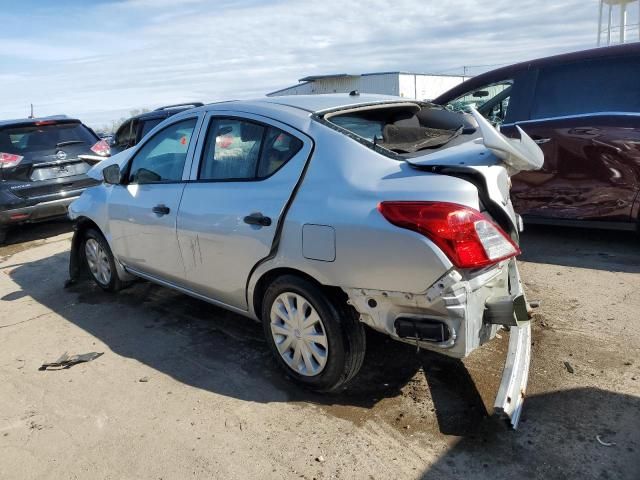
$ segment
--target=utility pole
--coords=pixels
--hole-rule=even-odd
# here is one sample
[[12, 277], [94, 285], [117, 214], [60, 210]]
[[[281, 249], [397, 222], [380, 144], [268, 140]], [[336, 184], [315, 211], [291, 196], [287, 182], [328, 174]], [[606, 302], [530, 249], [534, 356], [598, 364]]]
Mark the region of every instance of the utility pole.
[[30, 107], [30, 116], [27, 118], [34, 118], [34, 112], [33, 105], [31, 102]]

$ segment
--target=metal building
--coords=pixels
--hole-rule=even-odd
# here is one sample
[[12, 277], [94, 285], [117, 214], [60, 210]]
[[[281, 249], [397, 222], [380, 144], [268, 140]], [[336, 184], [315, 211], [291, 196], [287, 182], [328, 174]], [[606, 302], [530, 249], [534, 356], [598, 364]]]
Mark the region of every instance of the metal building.
[[339, 74], [310, 76], [300, 79], [299, 84], [269, 93], [268, 96], [334, 93], [345, 93], [355, 90], [364, 93], [372, 93], [392, 95], [423, 100], [433, 99], [466, 79], [462, 76], [414, 73], [402, 72], [382, 72], [378, 73], [354, 74]]

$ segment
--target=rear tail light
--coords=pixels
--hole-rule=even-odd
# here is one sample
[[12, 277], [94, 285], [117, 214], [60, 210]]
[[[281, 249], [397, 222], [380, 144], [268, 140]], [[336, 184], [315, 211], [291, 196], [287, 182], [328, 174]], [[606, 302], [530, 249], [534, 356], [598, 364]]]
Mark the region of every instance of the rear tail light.
[[477, 210], [457, 204], [441, 202], [393, 202], [382, 202], [377, 206], [380, 213], [391, 223], [399, 227], [415, 231], [428, 237], [445, 253], [454, 265], [461, 268], [478, 268], [494, 264], [500, 261], [521, 254], [520, 250], [504, 231]]
[[91, 148], [91, 150], [98, 155], [102, 156], [106, 156], [105, 157], [110, 155], [110, 147], [108, 143], [104, 140], [103, 139], [95, 143]]
[[22, 156], [8, 153], [0, 152], [0, 168], [9, 168], [14, 167], [20, 163], [24, 157]]

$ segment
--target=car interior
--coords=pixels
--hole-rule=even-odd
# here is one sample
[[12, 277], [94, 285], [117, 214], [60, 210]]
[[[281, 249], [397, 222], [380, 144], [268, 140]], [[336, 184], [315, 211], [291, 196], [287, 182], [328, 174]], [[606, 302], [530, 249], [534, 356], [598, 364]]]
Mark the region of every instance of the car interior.
[[367, 107], [329, 114], [325, 115], [324, 119], [376, 145], [395, 153], [404, 154], [413, 153], [427, 149], [437, 149], [447, 144], [455, 138], [461, 135], [469, 135], [475, 133], [477, 129], [477, 124], [471, 115], [451, 111], [428, 104], [409, 103], [401, 105]]

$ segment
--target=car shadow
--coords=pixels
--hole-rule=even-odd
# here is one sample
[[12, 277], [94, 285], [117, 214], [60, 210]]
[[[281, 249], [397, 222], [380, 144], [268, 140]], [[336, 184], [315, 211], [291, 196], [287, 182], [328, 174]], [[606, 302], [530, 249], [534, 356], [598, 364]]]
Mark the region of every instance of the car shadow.
[[489, 419], [483, 421], [479, 429], [456, 442], [438, 461], [423, 472], [421, 478], [431, 480], [466, 478], [494, 480], [519, 478], [534, 479], [598, 479], [637, 480], [640, 470], [640, 397], [593, 388], [576, 388], [528, 397], [518, 431], [507, 430], [503, 425]]
[[415, 347], [397, 342], [374, 332], [368, 332], [368, 350], [364, 365], [355, 381], [339, 392], [321, 395], [299, 388], [285, 377], [274, 360], [263, 336], [262, 326], [254, 321], [172, 290], [144, 281], [136, 282], [116, 294], [104, 292], [91, 281], [85, 279], [64, 289], [69, 255], [65, 252], [32, 262], [5, 265], [9, 274], [22, 290], [6, 294], [0, 301], [9, 302], [28, 296], [100, 340], [113, 352], [124, 357], [135, 359], [185, 384], [242, 400], [258, 402], [297, 401], [325, 405], [346, 405], [371, 408], [382, 399], [399, 395], [401, 390], [423, 367], [429, 356], [416, 353]]
[[68, 218], [57, 218], [49, 221], [12, 226], [8, 230], [5, 242], [0, 245], [0, 258], [26, 249], [39, 241], [55, 236], [73, 231], [73, 224]]
[[518, 258], [523, 261], [602, 270], [635, 273], [640, 272], [640, 237], [636, 232], [601, 230], [537, 225], [526, 225], [525, 230], [521, 235], [522, 255]]

